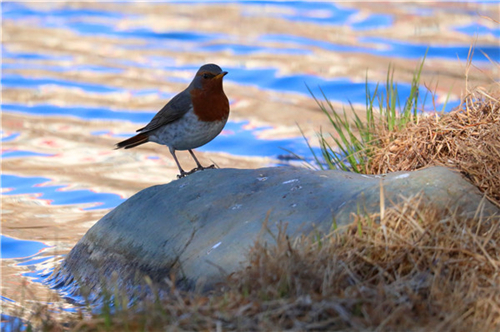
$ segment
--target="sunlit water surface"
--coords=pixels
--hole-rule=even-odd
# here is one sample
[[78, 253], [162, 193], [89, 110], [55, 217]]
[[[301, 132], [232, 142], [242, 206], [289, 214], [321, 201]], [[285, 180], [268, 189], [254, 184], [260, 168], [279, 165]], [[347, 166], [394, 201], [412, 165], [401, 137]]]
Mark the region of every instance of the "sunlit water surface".
[[[297, 155], [313, 163], [313, 156], [298, 128], [298, 124], [315, 147], [314, 132], [328, 127], [326, 119], [315, 105], [308, 88], [318, 97], [323, 93], [336, 106], [352, 104], [359, 110], [365, 102], [366, 90], [375, 91], [378, 82], [383, 81], [390, 62], [400, 69], [398, 88], [402, 104], [410, 91], [411, 73], [427, 50], [427, 61], [423, 76], [436, 91], [434, 100], [422, 85], [421, 101], [424, 110], [449, 110], [457, 105], [463, 86], [463, 69], [472, 40], [477, 39], [474, 63], [486, 73], [496, 74], [487, 57], [499, 61], [499, 28], [478, 16], [478, 12], [495, 12], [491, 3], [453, 4], [398, 4], [386, 9], [376, 5], [313, 3], [238, 2], [234, 3], [146, 4], [68, 4], [2, 3], [4, 42], [2, 46], [2, 173], [1, 180], [3, 211], [1, 236], [3, 329], [12, 328], [17, 315], [37, 301], [41, 303], [54, 301], [54, 293], [44, 283], [45, 278], [90, 226], [110, 210], [141, 189], [175, 179], [177, 170], [166, 148], [152, 145], [125, 151], [113, 151], [113, 144], [128, 136], [149, 121], [164, 103], [187, 85], [198, 67], [205, 62], [216, 62], [229, 72], [224, 85], [232, 106], [231, 118], [220, 136], [197, 150], [204, 163], [215, 161], [221, 167], [253, 168], [280, 165], [300, 165]], [[71, 309], [73, 301], [58, 301], [58, 308]], [[181, 163], [191, 166], [189, 156], [181, 156]], [[64, 296], [68, 291], [60, 287], [58, 294]], [[209, 17], [218, 13], [216, 21]]]

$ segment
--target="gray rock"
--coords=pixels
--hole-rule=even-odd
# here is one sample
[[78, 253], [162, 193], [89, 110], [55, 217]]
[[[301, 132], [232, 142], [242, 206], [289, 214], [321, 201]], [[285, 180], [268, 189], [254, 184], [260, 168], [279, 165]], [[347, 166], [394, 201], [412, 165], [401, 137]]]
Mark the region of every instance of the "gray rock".
[[[442, 167], [429, 168], [413, 172], [400, 172], [382, 176], [370, 176], [338, 171], [316, 171], [287, 167], [279, 167], [250, 170], [234, 169], [207, 170], [167, 184], [151, 187], [141, 191], [113, 210], [94, 225], [72, 250], [52, 278], [52, 285], [70, 285], [76, 281], [92, 294], [99, 293], [103, 281], [108, 282], [115, 271], [114, 285], [123, 289], [145, 291], [140, 286], [144, 275], [149, 275], [161, 287], [161, 281], [175, 275], [178, 286], [191, 289], [198, 284], [207, 290], [224, 279], [226, 275], [242, 267], [248, 251], [261, 232], [266, 216], [269, 212], [268, 227], [274, 232], [279, 222], [287, 223], [287, 232], [292, 235], [307, 234], [313, 231], [327, 232], [331, 230], [334, 218], [338, 226], [350, 224], [350, 214], [361, 209], [368, 212], [377, 212], [380, 208], [380, 184], [383, 184], [386, 205], [420, 193], [440, 207], [460, 207], [463, 213], [474, 213], [482, 199], [480, 192], [457, 173]], [[499, 213], [498, 209], [483, 199], [483, 214]]]

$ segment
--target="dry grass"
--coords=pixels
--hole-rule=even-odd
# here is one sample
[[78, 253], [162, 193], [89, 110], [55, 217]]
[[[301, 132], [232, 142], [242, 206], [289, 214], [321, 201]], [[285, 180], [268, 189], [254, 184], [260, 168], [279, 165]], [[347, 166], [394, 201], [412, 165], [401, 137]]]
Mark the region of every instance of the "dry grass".
[[284, 303], [273, 309], [278, 311], [273, 315], [266, 310], [276, 327], [309, 330], [325, 329], [386, 330], [422, 330], [491, 331], [500, 329], [500, 294], [498, 269], [500, 264], [496, 259], [499, 253], [497, 245], [500, 238], [498, 227], [499, 218], [483, 221], [461, 218], [454, 211], [442, 212], [414, 198], [386, 211], [380, 225], [376, 222], [380, 215], [358, 217], [349, 231], [342, 234], [335, 233], [319, 241], [304, 237], [292, 243], [282, 233], [278, 238], [277, 245], [270, 248], [257, 244], [250, 256], [250, 267], [236, 275], [238, 288], [255, 296], [259, 299], [283, 299]]
[[415, 123], [408, 123], [404, 129], [393, 131], [381, 129], [376, 133], [378, 140], [368, 167], [368, 173], [377, 174], [399, 171], [409, 171], [432, 165], [443, 165], [456, 168], [463, 174], [495, 203], [500, 206], [500, 91], [488, 92], [483, 89], [479, 88], [471, 92], [464, 98], [461, 107], [447, 114], [441, 115], [433, 115], [420, 119]]
[[286, 227], [282, 227], [273, 244], [257, 242], [249, 253], [247, 268], [231, 275], [219, 291], [206, 295], [180, 292], [173, 287], [168, 298], [135, 304], [131, 309], [119, 304], [123, 299], [113, 301], [116, 313], [110, 314], [106, 305], [100, 314], [85, 318], [81, 315], [64, 324], [56, 322], [55, 317], [45, 319], [46, 330], [53, 331], [69, 330], [78, 331], [239, 330], [305, 330], [436, 331], [500, 331], [500, 279], [499, 270], [500, 216], [488, 219], [464, 218], [456, 211], [442, 211], [415, 197], [386, 210], [381, 221], [379, 214], [355, 217], [355, 221], [348, 229], [338, 230], [325, 237], [304, 237], [292, 240], [286, 236]]

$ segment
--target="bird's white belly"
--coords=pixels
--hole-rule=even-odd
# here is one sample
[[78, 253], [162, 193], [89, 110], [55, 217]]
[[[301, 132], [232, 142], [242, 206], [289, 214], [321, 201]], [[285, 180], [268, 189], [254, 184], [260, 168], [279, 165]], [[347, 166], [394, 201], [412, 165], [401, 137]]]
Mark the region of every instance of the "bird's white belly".
[[223, 129], [228, 119], [214, 122], [208, 122], [200, 121], [191, 109], [180, 119], [157, 129], [150, 135], [149, 140], [153, 142], [171, 147], [176, 150], [187, 150], [199, 147], [209, 142], [217, 136]]

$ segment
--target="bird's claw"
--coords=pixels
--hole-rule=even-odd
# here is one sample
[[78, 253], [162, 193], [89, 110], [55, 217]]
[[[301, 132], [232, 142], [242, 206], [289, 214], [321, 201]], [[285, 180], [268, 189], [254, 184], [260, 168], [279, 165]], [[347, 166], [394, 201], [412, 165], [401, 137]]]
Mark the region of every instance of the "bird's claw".
[[215, 165], [213, 164], [211, 165], [206, 167], [200, 166], [192, 170], [191, 172], [202, 171], [206, 169], [215, 169]]
[[188, 175], [189, 175], [194, 173], [200, 169], [197, 168], [195, 168], [190, 171], [185, 174]]
[[215, 165], [213, 164], [211, 165], [206, 167], [200, 166], [202, 167], [197, 167], [196, 170], [201, 170], [210, 169], [214, 169], [215, 167]]
[[177, 176], [178, 179], [180, 179], [187, 176], [188, 175], [190, 175], [198, 171], [202, 171], [206, 169], [214, 169], [217, 167], [213, 164], [204, 168], [203, 166], [197, 167], [188, 172], [183, 171], [178, 175]]

